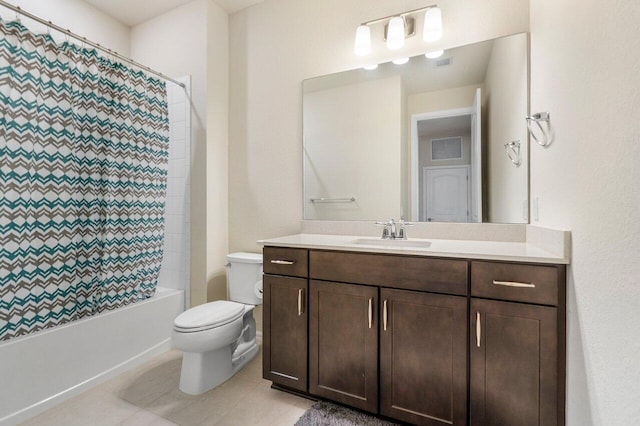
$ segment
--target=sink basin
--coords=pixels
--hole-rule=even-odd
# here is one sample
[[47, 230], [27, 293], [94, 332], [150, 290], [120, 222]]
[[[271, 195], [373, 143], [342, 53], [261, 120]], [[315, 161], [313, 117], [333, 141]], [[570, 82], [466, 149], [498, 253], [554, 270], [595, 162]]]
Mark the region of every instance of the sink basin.
[[365, 245], [385, 247], [410, 248], [428, 248], [432, 245], [430, 241], [414, 240], [394, 240], [375, 238], [361, 238], [349, 242], [349, 244], [361, 245]]

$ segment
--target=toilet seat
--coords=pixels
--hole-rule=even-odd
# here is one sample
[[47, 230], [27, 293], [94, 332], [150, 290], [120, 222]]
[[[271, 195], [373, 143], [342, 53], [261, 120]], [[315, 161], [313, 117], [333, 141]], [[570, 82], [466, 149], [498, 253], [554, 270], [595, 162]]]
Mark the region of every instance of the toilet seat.
[[245, 305], [240, 303], [228, 301], [214, 301], [189, 309], [178, 316], [174, 322], [174, 331], [182, 333], [190, 333], [207, 330], [225, 325], [242, 318], [245, 312]]

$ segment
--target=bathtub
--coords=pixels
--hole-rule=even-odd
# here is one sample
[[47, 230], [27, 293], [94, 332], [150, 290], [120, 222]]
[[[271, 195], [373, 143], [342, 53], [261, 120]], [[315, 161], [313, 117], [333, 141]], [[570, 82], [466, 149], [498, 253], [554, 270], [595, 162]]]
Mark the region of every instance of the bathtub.
[[121, 372], [131, 368], [170, 348], [170, 335], [174, 318], [183, 311], [184, 301], [183, 291], [158, 287], [154, 297], [116, 310], [16, 339], [0, 344], [0, 426], [12, 425], [35, 415]]

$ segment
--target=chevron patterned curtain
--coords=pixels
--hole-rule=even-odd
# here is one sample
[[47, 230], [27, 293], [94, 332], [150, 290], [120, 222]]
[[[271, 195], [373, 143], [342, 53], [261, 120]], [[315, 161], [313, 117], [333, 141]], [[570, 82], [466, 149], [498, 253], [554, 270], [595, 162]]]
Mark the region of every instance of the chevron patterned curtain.
[[56, 44], [50, 36], [33, 34], [19, 23], [0, 21], [0, 340], [6, 340], [129, 304], [154, 295], [163, 253], [164, 217], [169, 137], [165, 83], [101, 56], [94, 50], [85, 49], [68, 43]]

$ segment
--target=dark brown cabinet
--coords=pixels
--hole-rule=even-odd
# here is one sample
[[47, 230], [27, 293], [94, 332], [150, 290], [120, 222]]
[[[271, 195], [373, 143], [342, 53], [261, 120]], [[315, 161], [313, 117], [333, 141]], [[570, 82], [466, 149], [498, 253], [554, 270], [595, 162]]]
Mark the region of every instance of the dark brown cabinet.
[[565, 292], [566, 266], [558, 265], [345, 252], [311, 249], [266, 247], [264, 259], [264, 377], [277, 385], [417, 425], [502, 425], [563, 426], [565, 422]]
[[307, 392], [307, 335], [308, 319], [306, 307], [307, 279], [269, 275], [264, 275], [263, 283], [264, 323], [263, 348], [263, 377], [277, 384], [301, 391]]
[[419, 292], [381, 288], [382, 316], [380, 338], [380, 414], [418, 425], [466, 425], [467, 418], [467, 298]]
[[556, 426], [565, 424], [564, 412], [565, 388], [565, 282], [566, 268], [562, 265], [535, 265], [503, 262], [471, 261], [470, 345], [470, 425], [477, 426], [508, 425], [537, 426]]
[[476, 299], [471, 299], [472, 331], [470, 358], [470, 424], [480, 426], [502, 425], [547, 426], [557, 425], [558, 366], [557, 309], [553, 307]]
[[369, 286], [317, 281], [310, 280], [309, 309], [310, 320], [309, 337], [309, 393], [364, 410], [376, 413], [378, 405], [378, 323], [377, 318], [378, 288]]
[[[417, 257], [333, 252], [312, 250], [309, 257], [310, 279], [310, 374], [309, 393], [318, 396], [415, 424], [432, 425], [450, 424], [463, 425], [467, 424], [467, 326], [468, 262], [463, 260], [421, 258]], [[435, 293], [461, 294], [462, 297]]]

